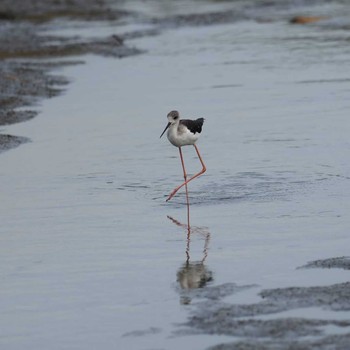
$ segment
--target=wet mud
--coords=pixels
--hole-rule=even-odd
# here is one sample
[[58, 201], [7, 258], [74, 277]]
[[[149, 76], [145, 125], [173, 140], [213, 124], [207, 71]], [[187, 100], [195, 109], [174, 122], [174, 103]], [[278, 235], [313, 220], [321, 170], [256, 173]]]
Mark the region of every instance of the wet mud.
[[25, 107], [33, 105], [41, 98], [49, 98], [58, 95], [62, 90], [63, 86], [69, 82], [63, 76], [55, 76], [48, 73], [56, 65], [52, 63], [20, 62], [4, 60], [0, 67], [0, 82], [1, 86], [0, 103], [1, 108], [0, 113], [0, 126], [12, 124], [29, 120], [35, 116], [36, 112], [32, 110], [23, 110], [17, 111], [16, 108], [21, 107]]
[[350, 334], [345, 334], [343, 335], [337, 335], [327, 336], [319, 340], [314, 341], [310, 340], [301, 341], [301, 342], [291, 340], [286, 342], [278, 340], [263, 340], [259, 342], [250, 341], [244, 342], [239, 342], [231, 344], [224, 344], [212, 347], [207, 350], [277, 350], [281, 349], [302, 350], [306, 350], [317, 349], [326, 350], [333, 349], [344, 350], [348, 349], [350, 341]]
[[19, 136], [15, 136], [4, 134], [0, 134], [0, 152], [3, 151], [5, 151], [9, 149], [17, 147], [23, 143], [29, 142], [30, 141], [28, 138]]
[[[97, 38], [63, 37], [44, 34], [48, 30], [54, 28], [58, 21], [64, 21], [66, 27], [74, 27], [74, 20], [84, 20], [88, 26], [89, 21], [115, 20], [130, 15], [125, 11], [119, 11], [111, 8], [106, 2], [91, 0], [86, 1], [78, 0], [68, 2], [52, 1], [28, 1], [13, 0], [0, 2], [0, 126], [8, 125], [29, 120], [35, 116], [38, 112], [32, 109], [40, 99], [58, 96], [68, 82], [67, 78], [52, 74], [52, 69], [68, 64], [74, 64], [78, 61], [69, 60], [69, 57], [83, 55], [89, 53], [114, 57], [118, 58], [140, 53], [137, 49], [125, 45], [124, 39], [116, 35], [104, 38]], [[17, 146], [28, 139], [19, 136], [0, 135], [0, 152]], [[57, 59], [53, 64], [52, 59]]]
[[231, 23], [238, 20], [243, 20], [244, 16], [241, 12], [237, 13], [236, 11], [219, 11], [217, 12], [194, 14], [178, 15], [170, 17], [159, 19], [153, 19], [151, 22], [154, 24], [160, 25], [163, 27], [170, 27], [193, 26], [211, 25], [218, 24]]
[[[247, 288], [258, 288], [254, 286], [236, 286], [229, 288], [225, 285], [205, 288], [196, 295], [191, 291], [191, 298], [195, 301], [191, 316], [188, 321], [178, 333], [183, 335], [201, 333], [233, 336], [241, 338], [235, 342], [214, 346], [209, 350], [251, 349], [347, 349], [350, 339], [350, 320], [326, 319], [315, 319], [311, 317], [292, 317], [280, 316], [279, 313], [306, 308], [320, 308], [336, 312], [350, 310], [350, 282], [324, 286], [300, 287], [280, 288], [264, 290], [257, 294], [261, 297], [261, 302], [250, 304], [232, 304], [224, 302], [223, 297], [236, 293], [242, 292]], [[346, 256], [327, 259], [310, 262], [300, 268], [338, 268], [349, 269], [349, 260]], [[337, 330], [334, 335], [327, 334], [327, 326]], [[218, 292], [222, 288], [224, 293]], [[212, 296], [215, 289], [215, 297]]]
[[350, 257], [335, 257], [337, 258], [332, 258], [320, 260], [312, 261], [301, 267], [300, 268], [300, 269], [305, 268], [338, 268], [348, 270], [350, 270]]

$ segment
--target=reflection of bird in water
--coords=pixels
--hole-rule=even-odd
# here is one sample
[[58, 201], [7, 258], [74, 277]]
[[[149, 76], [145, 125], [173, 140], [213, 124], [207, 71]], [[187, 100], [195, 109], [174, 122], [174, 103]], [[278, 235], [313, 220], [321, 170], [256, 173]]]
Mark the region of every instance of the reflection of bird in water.
[[186, 261], [186, 263], [178, 270], [177, 275], [177, 279], [182, 289], [192, 289], [203, 288], [208, 282], [213, 280], [212, 272], [207, 269], [205, 265], [201, 262], [192, 262]]
[[[187, 203], [188, 201], [188, 195], [187, 184], [192, 180], [203, 174], [207, 170], [204, 164], [200, 154], [198, 148], [195, 144], [202, 130], [202, 127], [204, 122], [204, 118], [199, 118], [195, 120], [184, 119], [180, 120], [179, 113], [178, 111], [172, 111], [167, 114], [168, 123], [160, 137], [168, 130], [167, 135], [169, 141], [175, 146], [179, 148], [180, 157], [183, 169], [184, 181], [180, 186], [176, 187], [168, 197], [166, 201], [169, 201], [177, 192], [181, 188], [185, 185], [186, 191]], [[195, 149], [202, 166], [202, 170], [187, 180], [187, 176], [183, 159], [181, 147], [188, 145], [193, 145]]]
[[[187, 231], [186, 258], [186, 262], [181, 266], [177, 273], [177, 281], [182, 289], [181, 302], [183, 304], [189, 304], [191, 301], [191, 297], [190, 292], [196, 289], [205, 287], [207, 283], [213, 280], [213, 273], [208, 269], [204, 263], [208, 255], [208, 247], [210, 239], [210, 232], [206, 228], [198, 227], [191, 227], [188, 225], [183, 224], [169, 216], [167, 217], [178, 226], [185, 228]], [[190, 254], [191, 234], [200, 234], [204, 236], [205, 241], [203, 251], [203, 256], [200, 261], [190, 262]]]

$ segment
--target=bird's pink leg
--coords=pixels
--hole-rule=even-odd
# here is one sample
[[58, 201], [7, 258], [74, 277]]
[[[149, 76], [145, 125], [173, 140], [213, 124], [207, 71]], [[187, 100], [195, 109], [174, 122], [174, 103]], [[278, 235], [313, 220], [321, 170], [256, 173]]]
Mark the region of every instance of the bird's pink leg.
[[[187, 184], [194, 179], [203, 174], [206, 170], [205, 164], [204, 163], [201, 157], [198, 149], [196, 145], [194, 144], [195, 149], [202, 166], [202, 170], [198, 173], [191, 177], [190, 179], [186, 180], [186, 178], [185, 177], [185, 182], [183, 183], [179, 186], [175, 188], [169, 196], [166, 201], [168, 201], [176, 194], [178, 190], [184, 186], [188, 187], [187, 186]], [[181, 148], [178, 149], [180, 149], [180, 153], [181, 159], [183, 165], [184, 173], [185, 175], [185, 170], [182, 155]]]
[[179, 147], [180, 158], [181, 160], [183, 171], [183, 173], [185, 181], [186, 181], [187, 177], [187, 176], [184, 163], [182, 152], [181, 147]]
[[[186, 194], [187, 212], [187, 221], [188, 227], [187, 225], [188, 231], [188, 235], [190, 235], [190, 205], [189, 201], [188, 188], [187, 183], [185, 184]], [[180, 156], [183, 169], [184, 177], [185, 183], [187, 179], [187, 176], [184, 163], [181, 147], [179, 147]]]
[[[182, 153], [182, 150], [180, 146], [179, 149], [180, 157], [181, 161], [183, 170], [184, 179], [186, 183], [187, 177], [184, 161]], [[186, 195], [187, 205], [189, 208], [189, 203], [188, 190], [187, 183], [185, 186], [186, 191]]]

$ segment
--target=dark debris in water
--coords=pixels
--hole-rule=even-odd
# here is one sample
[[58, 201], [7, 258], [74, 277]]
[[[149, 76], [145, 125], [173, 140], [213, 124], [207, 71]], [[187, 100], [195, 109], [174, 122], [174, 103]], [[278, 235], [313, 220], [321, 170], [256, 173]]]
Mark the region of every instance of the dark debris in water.
[[[199, 282], [197, 286], [193, 285], [189, 287], [188, 286], [184, 287], [183, 279], [184, 279], [183, 274], [178, 274], [178, 282], [180, 283], [181, 289], [179, 289], [180, 296], [182, 301], [186, 300], [187, 302], [183, 304], [188, 304], [194, 300], [203, 299], [209, 302], [202, 302], [201, 305], [210, 308], [211, 301], [218, 301], [225, 297], [244, 291], [251, 288], [256, 287], [256, 285], [250, 285], [240, 286], [234, 283], [226, 283], [221, 285], [215, 286], [206, 286], [206, 283], [212, 281], [212, 275], [211, 271], [205, 270], [205, 275], [206, 279], [204, 285]], [[201, 264], [197, 265], [205, 268], [205, 266]]]
[[61, 91], [63, 86], [67, 84], [68, 80], [61, 76], [52, 75], [48, 73], [52, 66], [42, 63], [39, 65], [34, 62], [19, 62], [10, 60], [2, 62], [0, 69], [0, 84], [1, 88], [0, 99], [0, 125], [4, 125], [11, 124], [28, 120], [35, 116], [37, 112], [31, 111], [15, 111], [17, 107], [29, 106], [37, 102], [38, 98], [49, 98], [58, 95]]
[[314, 349], [321, 350], [347, 350], [350, 343], [350, 333], [345, 334], [326, 336], [318, 340], [307, 340], [309, 339], [301, 340], [291, 339], [286, 341], [282, 339], [253, 339], [245, 341], [241, 341], [233, 343], [222, 344], [218, 345], [208, 348], [208, 350], [316, 350]]
[[0, 20], [13, 21], [29, 21], [35, 23], [43, 23], [58, 18], [64, 18], [86, 20], [115, 20], [128, 14], [127, 12], [114, 9], [108, 6], [108, 1], [102, 0], [81, 0], [59, 1], [43, 1], [2, 0], [0, 6]]
[[[179, 330], [177, 334], [213, 334], [240, 337], [239, 341], [213, 346], [209, 350], [250, 349], [323, 349], [346, 349], [350, 338], [350, 320], [322, 319], [317, 319], [309, 317], [281, 317], [280, 313], [304, 308], [317, 307], [337, 312], [338, 311], [350, 311], [350, 282], [324, 286], [296, 287], [268, 289], [260, 292], [261, 301], [250, 304], [233, 304], [225, 302], [221, 299], [227, 295], [227, 287], [229, 286], [229, 294], [240, 291], [244, 292], [246, 286], [240, 286], [233, 284], [225, 284], [213, 287], [205, 287], [196, 294], [192, 294], [193, 301], [199, 299], [204, 301], [194, 302], [191, 314], [187, 323], [180, 325], [186, 327]], [[311, 267], [347, 267], [349, 259], [346, 257], [336, 258], [316, 261], [316, 266]], [[331, 335], [324, 331], [330, 326], [335, 329], [337, 334]], [[216, 298], [211, 298], [211, 291], [214, 287], [217, 292], [222, 287], [223, 293], [215, 293]]]
[[225, 11], [221, 11], [205, 13], [200, 13], [179, 15], [158, 19], [153, 19], [152, 23], [167, 27], [193, 26], [199, 26], [217, 24], [231, 23], [238, 20], [242, 20], [244, 18], [242, 12], [237, 13], [235, 10], [227, 10]]
[[341, 311], [350, 310], [350, 282], [343, 283], [327, 286], [295, 287], [265, 290], [260, 293], [261, 296], [270, 303], [283, 306], [285, 310], [296, 308], [319, 306], [336, 311]]
[[251, 319], [246, 319], [242, 320], [238, 319], [229, 319], [225, 318], [221, 319], [216, 318], [208, 319], [199, 318], [201, 319], [192, 318], [191, 322], [197, 327], [200, 327], [205, 333], [226, 335], [250, 338], [265, 338], [269, 337], [278, 338], [291, 338], [320, 335], [323, 331], [320, 327], [330, 325], [341, 327], [350, 327], [350, 321], [321, 320], [298, 318], [278, 318], [269, 320]]
[[[306, 4], [302, 1], [298, 2], [291, 0], [277, 1], [234, 1], [234, 7], [222, 10], [209, 12], [181, 14], [159, 18], [153, 18], [150, 22], [162, 27], [204, 26], [231, 23], [244, 20], [252, 20], [261, 23], [267, 23], [278, 20], [284, 20], [289, 23], [307, 23], [316, 22], [329, 17], [321, 16], [293, 16], [297, 8], [301, 8]], [[294, 20], [295, 19], [299, 18], [299, 22]], [[314, 1], [316, 6], [317, 1]]]
[[[77, 37], [68, 38], [64, 37], [50, 36], [41, 35], [39, 41], [35, 27], [27, 29], [27, 25], [16, 26], [8, 26], [4, 29], [0, 31], [0, 59], [17, 58], [31, 59], [40, 58], [56, 58], [82, 55], [91, 53], [101, 55], [115, 57], [119, 58], [141, 53], [142, 51], [124, 45], [123, 38], [115, 35], [100, 39], [92, 38], [85, 39]], [[15, 46], [12, 42], [16, 42]]]
[[1, 152], [17, 147], [22, 144], [30, 141], [28, 138], [19, 136], [8, 135], [4, 134], [0, 134], [0, 152]]
[[305, 265], [298, 268], [329, 268], [327, 269], [334, 268], [339, 268], [347, 270], [350, 270], [350, 257], [342, 256], [344, 257], [340, 257], [325, 259], [312, 261], [307, 263], [306, 265]]
[[[40, 98], [48, 98], [56, 96], [62, 91], [62, 87], [69, 82], [62, 76], [48, 74], [53, 65], [44, 63], [38, 64], [35, 62], [20, 62], [9, 60], [4, 60], [0, 66], [0, 86], [1, 90], [0, 97], [0, 126], [8, 125], [21, 122], [28, 121], [37, 115], [37, 111], [28, 109], [22, 110], [18, 110], [19, 107], [28, 107], [37, 103]], [[28, 141], [28, 139], [20, 136], [0, 135], [0, 151], [4, 151], [18, 146], [23, 143]]]

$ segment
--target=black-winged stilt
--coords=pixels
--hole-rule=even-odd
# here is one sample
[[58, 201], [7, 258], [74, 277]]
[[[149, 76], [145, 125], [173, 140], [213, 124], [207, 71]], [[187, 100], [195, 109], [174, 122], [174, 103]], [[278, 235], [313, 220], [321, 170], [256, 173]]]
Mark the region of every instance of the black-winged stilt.
[[[195, 143], [198, 139], [201, 132], [204, 121], [204, 118], [199, 118], [195, 120], [181, 119], [180, 121], [179, 112], [174, 110], [167, 114], [168, 123], [160, 137], [162, 137], [167, 129], [167, 137], [171, 144], [178, 147], [180, 155], [183, 171], [185, 181], [179, 186], [174, 189], [168, 197], [166, 201], [169, 201], [177, 192], [181, 187], [186, 186], [186, 191], [187, 201], [188, 203], [188, 197], [187, 184], [194, 179], [203, 174], [206, 170], [205, 165], [200, 155], [198, 148]], [[193, 145], [195, 149], [202, 166], [202, 170], [187, 180], [187, 174], [185, 168], [181, 147], [188, 145]]]

